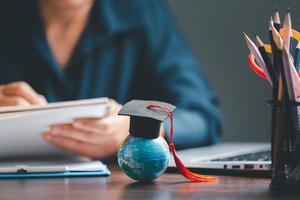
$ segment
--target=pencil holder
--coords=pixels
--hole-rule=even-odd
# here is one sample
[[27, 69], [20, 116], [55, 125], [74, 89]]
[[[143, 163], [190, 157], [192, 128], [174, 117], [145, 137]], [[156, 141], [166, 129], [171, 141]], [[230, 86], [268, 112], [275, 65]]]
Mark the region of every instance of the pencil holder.
[[300, 109], [300, 103], [293, 102], [289, 101], [288, 102], [282, 101], [273, 101], [268, 103], [272, 106], [272, 126], [271, 130], [272, 154], [272, 175], [270, 187], [271, 191], [299, 191], [300, 183], [300, 150], [300, 115], [299, 117]]

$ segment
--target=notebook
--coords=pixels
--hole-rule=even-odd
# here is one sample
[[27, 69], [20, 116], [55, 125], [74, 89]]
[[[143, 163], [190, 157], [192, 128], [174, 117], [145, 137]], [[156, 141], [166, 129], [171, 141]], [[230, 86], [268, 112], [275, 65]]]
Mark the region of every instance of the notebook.
[[47, 157], [54, 156], [56, 157], [67, 156], [68, 154], [61, 150], [52, 146], [42, 139], [42, 133], [46, 131], [51, 124], [64, 123], [71, 123], [76, 118], [98, 118], [105, 117], [108, 111], [108, 98], [96, 98], [98, 99], [93, 99], [70, 101], [66, 102], [52, 103], [42, 106], [16, 106], [0, 107], [0, 159], [24, 157]]
[[108, 111], [109, 107], [107, 98], [99, 98], [95, 99], [91, 99], [54, 103], [50, 103], [46, 105], [30, 106], [16, 106], [0, 107], [0, 179], [13, 178], [36, 178], [92, 176], [107, 176], [111, 173], [101, 161], [93, 161], [86, 158], [78, 157], [70, 154], [47, 143], [42, 137], [42, 133], [46, 131], [50, 125], [60, 123], [71, 123], [76, 118], [100, 118], [105, 117]]
[[99, 176], [109, 176], [111, 173], [106, 166], [100, 161], [92, 161], [87, 158], [71, 156], [70, 157], [58, 158], [53, 159], [49, 158], [32, 159], [32, 160], [27, 158], [19, 159], [0, 160], [0, 179], [15, 178], [49, 178], [66, 177]]

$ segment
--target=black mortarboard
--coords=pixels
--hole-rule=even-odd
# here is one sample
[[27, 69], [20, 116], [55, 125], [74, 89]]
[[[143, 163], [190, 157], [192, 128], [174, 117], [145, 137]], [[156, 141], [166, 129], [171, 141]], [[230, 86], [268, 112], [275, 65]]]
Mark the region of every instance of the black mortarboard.
[[119, 111], [118, 115], [123, 115], [130, 116], [130, 127], [129, 131], [132, 136], [136, 137], [153, 139], [159, 137], [160, 127], [161, 123], [168, 117], [168, 114], [163, 111], [158, 109], [148, 108], [149, 105], [158, 105], [169, 110], [169, 111], [173, 111], [176, 107], [170, 104], [163, 102], [155, 101], [133, 100], [124, 105], [120, 111]]

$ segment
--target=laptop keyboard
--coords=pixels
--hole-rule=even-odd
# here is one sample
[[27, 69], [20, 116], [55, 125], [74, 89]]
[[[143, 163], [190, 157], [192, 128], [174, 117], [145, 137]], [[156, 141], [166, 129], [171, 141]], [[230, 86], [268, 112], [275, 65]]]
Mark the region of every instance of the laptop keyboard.
[[263, 151], [255, 153], [247, 154], [238, 155], [238, 156], [227, 157], [216, 159], [211, 160], [213, 161], [271, 161], [271, 151], [269, 150], [267, 151]]

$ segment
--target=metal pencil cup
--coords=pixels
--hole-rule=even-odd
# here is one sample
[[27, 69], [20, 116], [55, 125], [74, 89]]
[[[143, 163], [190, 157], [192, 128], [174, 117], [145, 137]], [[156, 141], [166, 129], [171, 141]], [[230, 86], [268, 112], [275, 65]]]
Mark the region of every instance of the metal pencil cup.
[[300, 187], [300, 103], [293, 102], [289, 101], [273, 101], [268, 103], [272, 106], [272, 126], [271, 130], [272, 154], [272, 175], [270, 187], [271, 191], [299, 191]]

